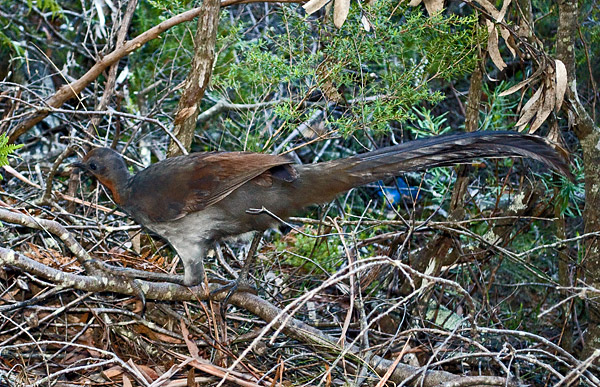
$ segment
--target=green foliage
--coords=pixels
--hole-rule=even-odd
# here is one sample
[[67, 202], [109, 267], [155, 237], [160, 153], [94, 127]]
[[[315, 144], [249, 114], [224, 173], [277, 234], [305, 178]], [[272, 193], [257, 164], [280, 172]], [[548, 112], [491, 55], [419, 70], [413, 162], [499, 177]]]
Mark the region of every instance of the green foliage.
[[325, 272], [328, 273], [335, 272], [340, 263], [341, 255], [335, 242], [334, 238], [316, 238], [309, 235], [313, 229], [308, 228], [304, 230], [304, 234], [295, 234], [293, 240], [293, 247], [290, 248], [289, 241], [290, 237], [276, 241], [275, 246], [278, 251], [285, 251], [286, 257], [284, 262], [292, 266], [299, 267], [301, 266], [308, 271], [319, 273]]
[[[0, 134], [0, 166], [8, 165], [8, 157], [15, 152], [15, 151], [23, 146], [22, 144], [8, 144], [8, 137], [4, 134]], [[0, 174], [0, 180], [2, 177]]]
[[[416, 138], [447, 134], [453, 130], [447, 123], [447, 112], [436, 116], [431, 110], [424, 108], [417, 108], [413, 108], [414, 118], [411, 122], [412, 124], [408, 129], [414, 134]], [[426, 180], [422, 186], [422, 190], [430, 193], [433, 205], [442, 205], [451, 182], [453, 178], [453, 170], [448, 168], [433, 168], [428, 171]]]
[[[32, 67], [37, 67], [36, 59], [41, 52], [57, 54], [60, 58], [50, 57], [54, 63], [63, 63], [62, 56], [67, 54], [67, 50], [51, 50], [44, 44], [48, 44], [47, 27], [41, 27], [40, 15], [31, 11], [34, 6], [39, 13], [44, 13], [45, 21], [58, 24], [64, 21], [63, 9], [56, 0], [30, 0], [26, 2], [15, 2], [11, 0], [0, 0], [0, 7], [4, 12], [0, 13], [0, 25], [4, 28], [0, 29], [0, 79], [11, 73], [9, 81], [19, 82], [26, 72], [33, 72]], [[65, 38], [69, 39], [70, 30], [66, 29], [64, 33]], [[27, 57], [29, 61], [27, 66], [23, 66]], [[51, 17], [46, 16], [49, 10]]]
[[[162, 80], [166, 78], [178, 80], [183, 80], [189, 68], [194, 46], [192, 32], [189, 25], [184, 23], [167, 30], [159, 39], [153, 39], [131, 54], [129, 58], [129, 67], [132, 72], [129, 81], [132, 95], [158, 80]], [[131, 30], [131, 35], [136, 36], [164, 21], [175, 14], [189, 10], [190, 1], [184, 1], [144, 0], [135, 12]], [[164, 103], [165, 110], [174, 111], [176, 107], [176, 100], [166, 99]], [[166, 81], [159, 86], [148, 96], [153, 97], [165, 88]], [[128, 106], [135, 111], [140, 108], [132, 103]], [[136, 100], [135, 95], [132, 96], [132, 100]]]
[[[281, 103], [272, 111], [281, 125], [281, 134], [294, 129], [310, 115], [310, 108], [297, 102], [320, 95], [320, 103], [331, 103], [324, 127], [344, 136], [350, 136], [360, 129], [368, 129], [375, 134], [387, 132], [392, 122], [403, 122], [413, 117], [412, 106], [425, 101], [436, 103], [444, 96], [430, 87], [430, 83], [437, 79], [454, 79], [470, 72], [476, 61], [476, 45], [484, 40], [485, 32], [480, 30], [475, 17], [439, 16], [431, 19], [420, 12], [398, 5], [396, 1], [379, 1], [369, 8], [369, 19], [374, 28], [366, 32], [360, 21], [361, 11], [352, 7], [349, 18], [341, 30], [334, 30], [331, 25], [322, 25], [322, 20], [315, 20], [293, 6], [281, 8], [279, 16], [286, 29], [266, 30], [264, 34], [251, 40], [240, 39], [240, 30], [231, 26], [224, 28], [230, 32], [220, 36], [221, 53], [216, 64], [212, 82], [213, 87], [235, 103], [252, 103], [262, 101], [266, 95], [277, 93], [294, 101]], [[328, 88], [342, 96], [340, 100], [334, 102], [328, 94]], [[272, 139], [263, 134], [264, 148], [272, 146]]]
[[[12, 40], [2, 31], [0, 31], [0, 45], [1, 49], [0, 51], [3, 51], [4, 49], [8, 49], [8, 51], [11, 51], [15, 53], [17, 57], [22, 57], [24, 53], [24, 51], [20, 45]], [[2, 22], [2, 18], [0, 16], [0, 22]]]
[[[35, 0], [36, 6], [42, 11], [50, 11], [53, 17], [62, 16], [62, 9], [56, 0]], [[27, 4], [30, 11], [33, 6], [33, 0], [27, 0]]]
[[[17, 57], [22, 57], [24, 52], [20, 45], [16, 42], [13, 42], [4, 32], [0, 31], [0, 52], [6, 50], [4, 49], [8, 49], [9, 53], [11, 51], [15, 53]], [[0, 18], [0, 22], [2, 22], [2, 18]]]
[[483, 83], [483, 91], [487, 100], [487, 110], [480, 115], [481, 122], [480, 130], [509, 130], [515, 127], [517, 119], [516, 111], [519, 103], [518, 94], [516, 93], [509, 98], [499, 96], [499, 94], [509, 89], [514, 84], [502, 81], [490, 90], [490, 83]]
[[585, 172], [580, 158], [574, 158], [571, 164], [571, 171], [575, 178], [574, 182], [562, 176], [558, 179], [542, 179], [549, 191], [557, 190], [557, 196], [555, 200], [555, 205], [558, 209], [560, 213], [572, 217], [579, 217], [583, 216], [583, 210], [585, 194], [585, 189], [584, 182]]

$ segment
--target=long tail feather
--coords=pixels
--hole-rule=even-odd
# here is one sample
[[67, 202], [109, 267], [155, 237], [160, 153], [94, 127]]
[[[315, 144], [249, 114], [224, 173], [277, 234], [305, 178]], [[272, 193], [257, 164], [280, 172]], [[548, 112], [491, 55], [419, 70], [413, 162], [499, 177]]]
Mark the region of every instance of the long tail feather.
[[300, 187], [310, 190], [312, 197], [324, 202], [351, 188], [392, 176], [396, 176], [403, 172], [425, 170], [433, 167], [448, 166], [468, 162], [478, 158], [524, 157], [536, 160], [572, 179], [568, 166], [564, 158], [554, 148], [549, 141], [541, 137], [513, 132], [473, 132], [434, 137], [413, 141], [338, 160], [299, 167], [301, 179]]

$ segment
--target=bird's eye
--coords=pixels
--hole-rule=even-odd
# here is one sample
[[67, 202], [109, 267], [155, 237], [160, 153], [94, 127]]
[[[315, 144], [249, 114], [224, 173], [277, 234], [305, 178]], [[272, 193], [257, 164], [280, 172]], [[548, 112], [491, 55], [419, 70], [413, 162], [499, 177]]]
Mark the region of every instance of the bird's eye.
[[94, 170], [93, 171], [97, 170], [97, 165], [94, 163], [90, 163], [89, 166], [90, 170]]

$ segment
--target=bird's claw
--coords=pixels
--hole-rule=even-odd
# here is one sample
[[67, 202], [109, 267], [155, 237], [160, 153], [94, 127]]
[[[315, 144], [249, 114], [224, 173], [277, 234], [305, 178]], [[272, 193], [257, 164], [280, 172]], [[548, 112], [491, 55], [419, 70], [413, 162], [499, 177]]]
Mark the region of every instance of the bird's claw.
[[236, 280], [228, 281], [223, 285], [216, 289], [210, 292], [211, 298], [223, 292], [228, 291], [227, 295], [225, 297], [221, 302], [220, 311], [221, 317], [225, 320], [227, 306], [232, 295], [237, 292], [246, 292], [254, 294], [258, 294], [257, 293], [256, 287], [248, 281], [239, 278]]

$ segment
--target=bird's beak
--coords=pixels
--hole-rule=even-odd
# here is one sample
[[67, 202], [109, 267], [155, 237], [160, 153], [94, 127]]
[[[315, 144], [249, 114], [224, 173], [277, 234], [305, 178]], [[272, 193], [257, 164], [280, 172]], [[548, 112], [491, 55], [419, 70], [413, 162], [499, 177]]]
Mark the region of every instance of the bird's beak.
[[79, 168], [79, 169], [84, 171], [88, 169], [87, 168], [86, 164], [79, 162], [75, 162], [70, 164], [70, 166], [73, 168]]

